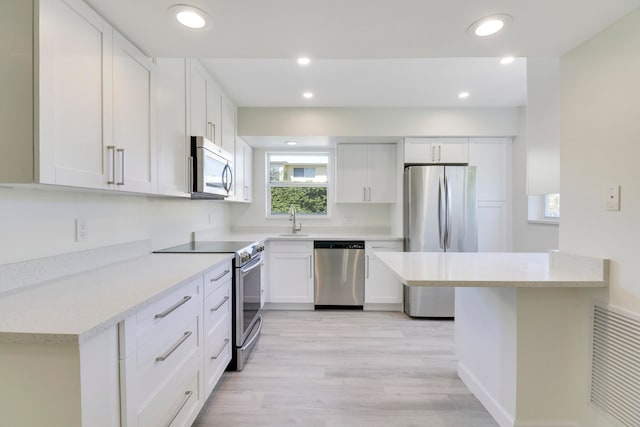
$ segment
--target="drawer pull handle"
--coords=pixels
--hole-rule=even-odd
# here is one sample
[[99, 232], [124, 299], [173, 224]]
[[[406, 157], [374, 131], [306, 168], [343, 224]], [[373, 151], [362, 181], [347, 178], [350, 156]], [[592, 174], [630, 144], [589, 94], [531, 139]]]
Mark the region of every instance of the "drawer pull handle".
[[228, 337], [227, 339], [224, 340], [223, 344], [216, 354], [213, 356], [211, 356], [211, 360], [214, 360], [218, 358], [226, 347], [229, 341]]
[[171, 419], [167, 425], [167, 427], [171, 426], [171, 425], [175, 420], [178, 416], [188, 401], [193, 394], [194, 393], [190, 390], [185, 391], [185, 396], [181, 404], [175, 414]]
[[160, 362], [164, 361], [182, 344], [192, 335], [192, 331], [188, 331], [183, 334], [183, 335], [174, 345], [161, 356], [156, 357], [156, 362]]
[[211, 312], [216, 311], [229, 300], [229, 296], [225, 296], [219, 304], [212, 308], [211, 307]]
[[215, 278], [210, 279], [210, 282], [214, 282], [217, 281], [229, 273], [229, 269], [226, 269], [224, 272]]
[[182, 300], [167, 309], [163, 312], [155, 315], [153, 319], [157, 319], [160, 318], [161, 319], [167, 316], [181, 306], [187, 302], [191, 299], [191, 296], [185, 296]]

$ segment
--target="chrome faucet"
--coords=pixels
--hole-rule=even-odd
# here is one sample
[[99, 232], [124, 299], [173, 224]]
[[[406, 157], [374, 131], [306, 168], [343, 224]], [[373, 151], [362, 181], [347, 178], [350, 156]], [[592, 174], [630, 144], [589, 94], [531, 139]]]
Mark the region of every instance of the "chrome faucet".
[[296, 207], [293, 205], [290, 206], [289, 215], [289, 220], [292, 221], [291, 234], [295, 234], [300, 231], [302, 226], [301, 223], [296, 223]]

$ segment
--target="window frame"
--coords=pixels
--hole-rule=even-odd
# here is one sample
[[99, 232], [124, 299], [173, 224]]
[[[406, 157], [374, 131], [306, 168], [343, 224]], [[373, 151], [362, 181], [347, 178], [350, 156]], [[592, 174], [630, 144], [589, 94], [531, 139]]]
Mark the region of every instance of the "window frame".
[[[334, 151], [327, 149], [326, 151], [314, 149], [316, 150], [298, 150], [294, 151], [290, 150], [269, 150], [265, 151], [265, 218], [270, 219], [279, 219], [286, 218], [288, 221], [288, 213], [282, 213], [280, 214], [271, 212], [271, 187], [292, 187], [307, 188], [311, 187], [320, 188], [326, 188], [327, 192], [327, 199], [326, 214], [314, 214], [298, 213], [297, 218], [314, 219], [331, 219], [333, 195], [333, 171]], [[326, 166], [327, 174], [327, 183], [299, 182], [272, 183], [270, 179], [271, 166], [271, 155], [320, 155], [328, 157]]]

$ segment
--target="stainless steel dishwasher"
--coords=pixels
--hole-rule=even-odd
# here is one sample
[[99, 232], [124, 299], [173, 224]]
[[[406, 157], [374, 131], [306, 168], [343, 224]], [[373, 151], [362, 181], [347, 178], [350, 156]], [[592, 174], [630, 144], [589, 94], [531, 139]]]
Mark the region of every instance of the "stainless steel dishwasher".
[[364, 302], [365, 258], [365, 249], [364, 241], [314, 241], [315, 275], [314, 281], [315, 295], [314, 302], [316, 308], [343, 308], [362, 309]]

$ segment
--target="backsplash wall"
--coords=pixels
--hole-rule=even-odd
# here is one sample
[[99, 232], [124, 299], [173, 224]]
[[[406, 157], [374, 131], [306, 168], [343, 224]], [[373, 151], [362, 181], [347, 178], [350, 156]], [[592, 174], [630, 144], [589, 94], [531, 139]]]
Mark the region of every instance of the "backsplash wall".
[[[153, 250], [190, 241], [192, 231], [207, 228], [213, 228], [225, 233], [229, 228], [229, 204], [213, 201], [114, 194], [105, 192], [39, 188], [37, 189], [0, 187], [0, 264], [12, 263], [26, 260], [151, 238]], [[75, 218], [85, 218], [88, 223], [88, 241], [75, 242]]]

